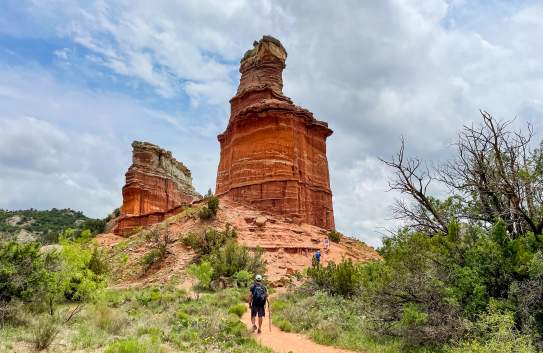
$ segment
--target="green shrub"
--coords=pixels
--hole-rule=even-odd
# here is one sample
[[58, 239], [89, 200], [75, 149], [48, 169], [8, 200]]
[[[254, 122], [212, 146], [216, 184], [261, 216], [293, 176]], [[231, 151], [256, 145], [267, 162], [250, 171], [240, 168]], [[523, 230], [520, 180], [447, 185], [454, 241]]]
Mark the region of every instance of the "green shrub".
[[153, 248], [152, 248], [143, 256], [142, 260], [142, 264], [145, 272], [149, 270], [154, 264], [159, 262], [161, 259], [161, 253], [159, 249]]
[[183, 310], [182, 311], [181, 309], [176, 312], [176, 318], [181, 326], [187, 328], [191, 318], [190, 315]]
[[282, 331], [287, 332], [292, 332], [293, 330], [293, 325], [288, 320], [282, 319], [276, 319], [278, 320], [274, 320], [274, 324]]
[[198, 279], [198, 287], [204, 289], [209, 289], [214, 271], [210, 263], [206, 261], [199, 264], [191, 264], [187, 269], [187, 274], [194, 278]]
[[247, 309], [246, 305], [242, 303], [238, 303], [238, 304], [231, 306], [228, 311], [229, 313], [234, 314], [241, 318], [241, 317], [247, 310]]
[[145, 230], [143, 234], [147, 243], [150, 245], [151, 249], [144, 257], [143, 260], [144, 271], [147, 271], [152, 265], [161, 261], [165, 259], [167, 255], [168, 247], [173, 241], [171, 235], [170, 231], [167, 229], [163, 229], [159, 226], [155, 226], [146, 231]]
[[95, 326], [111, 334], [118, 335], [122, 330], [128, 323], [128, 318], [125, 313], [115, 309], [113, 309], [103, 305], [99, 305], [94, 308], [92, 315]]
[[35, 349], [39, 351], [49, 348], [49, 347], [59, 332], [59, 327], [56, 321], [55, 317], [48, 315], [42, 315], [36, 320], [32, 326], [31, 331], [31, 341]]
[[308, 269], [307, 273], [312, 282], [319, 288], [325, 290], [334, 295], [340, 295], [346, 297], [352, 296], [360, 291], [361, 280], [360, 271], [360, 266], [355, 264], [349, 258], [336, 265], [334, 262], [330, 262], [326, 267], [322, 266], [314, 266]]
[[105, 353], [162, 353], [163, 351], [160, 346], [160, 342], [156, 339], [153, 338], [149, 339], [145, 339], [129, 338], [116, 341], [112, 343], [106, 348]]
[[221, 277], [232, 277], [241, 271], [246, 271], [252, 273], [265, 273], [265, 263], [262, 257], [263, 251], [259, 249], [252, 253], [245, 247], [240, 245], [234, 240], [229, 240], [223, 247], [216, 250], [209, 256], [209, 260], [214, 270], [213, 275], [214, 279]]
[[252, 281], [253, 277], [253, 273], [250, 272], [246, 270], [242, 270], [235, 273], [234, 276], [235, 279], [238, 287], [242, 287], [245, 288], [249, 286], [249, 285]]
[[236, 231], [228, 224], [227, 224], [224, 231], [220, 231], [213, 228], [208, 228], [202, 234], [191, 233], [187, 234], [183, 239], [184, 244], [191, 247], [199, 256], [203, 256], [208, 255], [216, 251], [224, 245], [229, 240], [237, 237]]
[[47, 277], [48, 263], [52, 267], [60, 261], [57, 253], [50, 252], [44, 255], [40, 251], [40, 245], [34, 242], [24, 243], [11, 242], [0, 243], [0, 301], [4, 302], [8, 302], [13, 299], [26, 300], [32, 300], [40, 291], [45, 285], [47, 281]]
[[341, 239], [342, 235], [341, 233], [334, 230], [330, 230], [327, 235], [331, 242], [339, 243]]
[[107, 275], [110, 271], [108, 261], [105, 254], [104, 250], [94, 246], [91, 257], [88, 264], [88, 268], [97, 275]]
[[29, 320], [29, 314], [25, 307], [23, 303], [19, 301], [14, 300], [10, 302], [0, 302], [0, 329], [5, 325], [17, 326], [22, 325], [26, 325]]
[[472, 334], [473, 338], [460, 343], [449, 351], [451, 353], [535, 353], [536, 351], [529, 336], [518, 331], [515, 327], [514, 313], [499, 308], [498, 302], [491, 302], [487, 313], [483, 314], [480, 319], [476, 322]]
[[213, 212], [206, 206], [202, 206], [198, 212], [198, 217], [202, 220], [209, 220], [213, 218], [214, 216]]
[[148, 306], [154, 303], [161, 302], [162, 302], [163, 297], [162, 293], [160, 289], [156, 287], [152, 287], [152, 288], [143, 289], [136, 294], [136, 299], [138, 303], [144, 306]]
[[199, 218], [203, 220], [207, 220], [211, 219], [215, 217], [218, 211], [219, 205], [219, 198], [215, 196], [208, 196], [203, 200], [207, 202], [206, 205], [202, 206], [198, 213]]

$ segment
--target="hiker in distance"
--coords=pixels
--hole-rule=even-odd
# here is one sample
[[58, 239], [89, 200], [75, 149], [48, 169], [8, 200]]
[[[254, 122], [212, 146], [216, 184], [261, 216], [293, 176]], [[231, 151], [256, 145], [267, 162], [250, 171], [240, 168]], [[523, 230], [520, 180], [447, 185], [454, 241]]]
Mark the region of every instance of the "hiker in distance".
[[[261, 333], [262, 324], [265, 313], [265, 306], [268, 299], [268, 295], [266, 286], [262, 282], [262, 276], [258, 274], [255, 277], [255, 282], [251, 285], [250, 290], [249, 305], [251, 309], [251, 316], [252, 328], [253, 332], [257, 330], [257, 333]], [[258, 314], [258, 329], [255, 323], [255, 319]]]
[[321, 254], [320, 250], [317, 250], [315, 254], [313, 255], [312, 264], [315, 268], [316, 265], [316, 267], [320, 266]]

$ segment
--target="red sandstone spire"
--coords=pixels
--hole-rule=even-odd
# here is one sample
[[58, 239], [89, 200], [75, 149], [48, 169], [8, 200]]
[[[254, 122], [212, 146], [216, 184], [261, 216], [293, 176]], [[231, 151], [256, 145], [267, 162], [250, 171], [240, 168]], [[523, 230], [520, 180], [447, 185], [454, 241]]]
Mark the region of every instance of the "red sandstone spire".
[[237, 201], [249, 203], [258, 208], [267, 211], [291, 217], [299, 221], [330, 229], [334, 229], [334, 221], [326, 151], [326, 138], [332, 134], [326, 123], [316, 120], [310, 112], [293, 104], [291, 100], [282, 93], [282, 72], [285, 67], [287, 52], [278, 40], [269, 36], [264, 36], [260, 41], [254, 43], [254, 48], [246, 52], [240, 63], [241, 80], [236, 94], [231, 100], [231, 115], [226, 131], [218, 136], [221, 146], [221, 157], [218, 169], [216, 193], [229, 197]]
[[282, 70], [286, 67], [285, 62], [287, 56], [287, 52], [278, 40], [270, 36], [264, 36], [261, 41], [253, 43], [254, 48], [246, 52], [240, 63], [240, 69], [241, 77], [238, 89], [237, 94], [241, 93], [245, 90], [265, 85], [271, 88], [277, 93], [282, 95], [282, 89], [283, 85], [282, 78]]

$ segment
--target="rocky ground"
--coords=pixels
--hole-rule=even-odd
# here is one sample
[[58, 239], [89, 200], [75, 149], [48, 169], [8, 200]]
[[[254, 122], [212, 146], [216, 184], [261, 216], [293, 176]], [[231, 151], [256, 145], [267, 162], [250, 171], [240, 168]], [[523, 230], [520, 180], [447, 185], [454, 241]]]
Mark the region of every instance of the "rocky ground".
[[[198, 203], [183, 212], [167, 219], [157, 226], [170, 230], [171, 242], [166, 259], [144, 273], [140, 264], [149, 247], [142, 234], [137, 232], [129, 237], [123, 237], [110, 233], [99, 235], [96, 240], [105, 248], [113, 250], [112, 255], [117, 257], [118, 267], [116, 274], [118, 284], [133, 285], [143, 285], [157, 283], [166, 283], [176, 276], [180, 276], [186, 266], [191, 262], [195, 255], [193, 251], [182, 244], [181, 239], [190, 232], [202, 232], [209, 227], [224, 229], [228, 224], [236, 229], [238, 242], [252, 249], [260, 247], [265, 250], [264, 257], [267, 262], [267, 276], [269, 281], [280, 287], [282, 279], [311, 265], [312, 256], [315, 251], [323, 248], [324, 240], [327, 236], [327, 230], [307, 224], [297, 224], [288, 218], [266, 213], [223, 198], [216, 218], [205, 222], [197, 217]], [[328, 253], [323, 252], [322, 261], [325, 265], [329, 261], [339, 262], [342, 258], [350, 258], [356, 261], [367, 261], [379, 259], [377, 252], [362, 242], [343, 236], [339, 243], [332, 242]]]

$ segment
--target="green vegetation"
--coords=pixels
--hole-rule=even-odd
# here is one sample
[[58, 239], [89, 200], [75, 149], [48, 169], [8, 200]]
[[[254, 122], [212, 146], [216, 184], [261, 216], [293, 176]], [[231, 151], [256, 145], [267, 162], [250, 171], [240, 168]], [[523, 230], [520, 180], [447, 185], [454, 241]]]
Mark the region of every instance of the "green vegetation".
[[172, 243], [171, 234], [167, 228], [162, 228], [158, 226], [154, 226], [148, 230], [144, 230], [143, 233], [146, 243], [150, 245], [150, 250], [145, 255], [142, 259], [142, 263], [144, 272], [147, 272], [154, 264], [162, 261], [166, 258], [168, 250], [168, 246]]
[[[318, 342], [369, 352], [393, 352], [402, 351], [504, 353], [542, 351], [543, 344], [543, 148], [530, 150], [531, 133], [511, 131], [509, 122], [497, 122], [483, 111], [483, 123], [478, 127], [466, 127], [459, 135], [458, 147], [459, 156], [433, 173], [419, 160], [406, 158], [403, 145], [395, 159], [384, 162], [394, 170], [396, 178], [390, 181], [391, 188], [411, 197], [412, 203], [401, 201], [396, 206], [397, 216], [406, 220], [406, 227], [385, 240], [380, 252], [384, 260], [360, 265], [346, 261], [324, 267], [315, 267], [307, 270], [307, 284], [301, 289], [281, 298], [274, 305], [276, 322], [285, 329], [305, 332]], [[429, 183], [440, 180], [451, 191], [447, 198], [440, 199], [428, 194]], [[308, 296], [318, 290], [320, 294]]]
[[319, 344], [332, 345], [356, 351], [372, 353], [395, 353], [399, 352], [414, 353], [437, 353], [441, 350], [428, 348], [406, 347], [399, 338], [380, 338], [375, 336], [373, 331], [368, 327], [368, 321], [364, 318], [365, 314], [364, 308], [358, 300], [348, 299], [338, 296], [331, 295], [322, 291], [315, 292], [313, 287], [304, 286], [298, 290], [282, 295], [276, 299], [272, 299], [272, 317], [274, 324], [284, 331], [288, 332], [292, 331], [304, 333]]
[[249, 251], [246, 247], [240, 245], [234, 240], [229, 240], [224, 246], [212, 252], [208, 258], [210, 263], [213, 268], [213, 278], [216, 279], [222, 277], [233, 278], [237, 279], [241, 278], [243, 283], [247, 285], [247, 276], [252, 278], [252, 274], [261, 273], [265, 273], [265, 264], [262, 258], [263, 251], [261, 249], [257, 249], [253, 252]]
[[[190, 268], [190, 273], [194, 278], [198, 278], [200, 284], [204, 284], [203, 288], [208, 288], [207, 281], [202, 282], [201, 276], [207, 277], [207, 274], [211, 275], [211, 280], [226, 280], [233, 285], [245, 287], [252, 281], [253, 274], [265, 272], [265, 264], [262, 256], [263, 252], [261, 248], [251, 251], [243, 246], [239, 245], [235, 239], [237, 235], [235, 231], [228, 223], [223, 231], [212, 228], [208, 228], [202, 234], [190, 233], [183, 238], [183, 243], [195, 250], [198, 256], [197, 263], [206, 264], [205, 275], [201, 272], [204, 269], [195, 265]], [[207, 264], [210, 264], [210, 271], [207, 270]]]
[[204, 261], [199, 264], [191, 264], [187, 269], [187, 274], [192, 277], [197, 279], [198, 283], [194, 287], [198, 297], [201, 290], [205, 290], [210, 289], [212, 278], [213, 272], [213, 268], [209, 262]]
[[13, 235], [23, 230], [28, 232], [36, 237], [36, 240], [44, 244], [57, 243], [59, 235], [64, 231], [69, 228], [73, 229], [77, 232], [81, 232], [86, 229], [90, 231], [92, 235], [98, 234], [103, 232], [106, 224], [106, 220], [88, 218], [81, 212], [68, 209], [54, 209], [42, 211], [32, 209], [28, 210], [20, 210], [14, 211], [0, 210], [0, 238], [4, 237], [9, 240]]
[[333, 295], [339, 295], [345, 297], [350, 297], [360, 292], [361, 280], [361, 273], [360, 266], [355, 265], [350, 259], [336, 265], [334, 262], [330, 262], [326, 267], [322, 266], [313, 266], [307, 270], [307, 274], [313, 284], [318, 288], [326, 291]]
[[339, 243], [341, 239], [342, 235], [340, 232], [334, 230], [330, 230], [327, 235], [331, 242]]
[[191, 247], [200, 257], [203, 256], [209, 255], [225, 245], [228, 240], [233, 239], [237, 237], [236, 231], [227, 224], [227, 225], [224, 231], [220, 231], [213, 228], [206, 229], [203, 233], [197, 234], [192, 232], [186, 235], [183, 239], [184, 244]]
[[54, 316], [44, 315], [40, 316], [31, 327], [31, 341], [34, 347], [38, 351], [43, 350], [49, 347], [59, 332], [59, 327]]
[[[75, 351], [96, 352], [207, 352], [272, 353], [267, 349], [259, 346], [250, 336], [245, 326], [239, 319], [246, 309], [243, 303], [246, 290], [229, 289], [202, 295], [199, 300], [194, 300], [185, 292], [169, 286], [121, 290], [103, 290], [91, 300], [86, 301], [67, 323], [66, 319], [79, 304], [69, 302], [59, 303], [57, 312], [53, 317], [47, 313], [39, 315], [37, 320], [23, 323], [5, 322], [0, 328], [0, 352], [13, 350], [9, 347], [28, 347], [30, 351], [47, 347], [56, 352], [71, 352]], [[29, 306], [21, 306], [19, 316], [34, 314]]]
[[62, 240], [61, 248], [41, 252], [38, 243], [24, 243], [20, 244], [12, 241], [0, 243], [0, 306], [7, 307], [23, 301], [28, 304], [38, 313], [46, 311], [53, 317], [57, 305], [66, 301], [79, 302], [91, 299], [99, 289], [105, 286], [106, 267], [102, 264], [104, 260], [101, 253], [93, 248], [92, 244]]
[[219, 208], [219, 198], [215, 196], [211, 195], [204, 197], [204, 199], [206, 203], [206, 205], [202, 206], [199, 211], [198, 214], [199, 218], [203, 220], [209, 220], [215, 218]]

